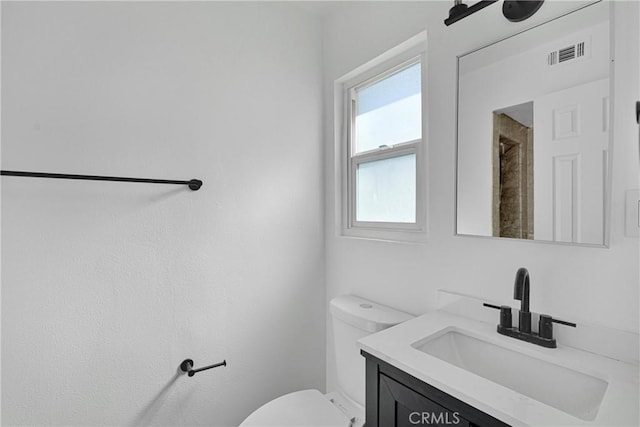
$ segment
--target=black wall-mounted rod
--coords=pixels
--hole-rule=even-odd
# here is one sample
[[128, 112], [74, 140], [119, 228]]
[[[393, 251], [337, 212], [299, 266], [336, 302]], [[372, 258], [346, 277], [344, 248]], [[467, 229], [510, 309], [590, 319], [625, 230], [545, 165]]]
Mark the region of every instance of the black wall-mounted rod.
[[197, 373], [206, 370], [214, 368], [221, 366], [226, 366], [226, 360], [223, 360], [223, 362], [218, 363], [200, 368], [196, 369], [193, 369], [194, 362], [190, 359], [186, 359], [181, 363], [180, 367], [183, 372], [187, 372], [189, 377], [193, 376]]
[[482, 0], [468, 7], [462, 3], [458, 3], [450, 10], [449, 17], [443, 21], [448, 26], [490, 5], [497, 2], [499, 0]]
[[52, 173], [13, 171], [1, 170], [0, 175], [4, 176], [27, 177], [43, 178], [66, 179], [102, 181], [132, 182], [141, 183], [176, 184], [179, 185], [187, 185], [191, 190], [196, 191], [200, 189], [203, 183], [201, 180], [196, 179], [192, 179], [188, 181], [180, 180], [151, 179], [143, 178], [117, 177], [108, 176], [86, 175]]

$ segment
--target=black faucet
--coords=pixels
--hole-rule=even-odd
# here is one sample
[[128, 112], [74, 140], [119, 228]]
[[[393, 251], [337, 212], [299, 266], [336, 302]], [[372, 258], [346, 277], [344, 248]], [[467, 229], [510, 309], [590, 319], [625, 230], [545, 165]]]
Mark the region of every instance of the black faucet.
[[529, 310], [530, 278], [528, 270], [522, 267], [517, 270], [514, 285], [514, 299], [521, 301], [521, 307], [519, 315], [519, 330], [524, 333], [531, 333], [531, 313]]
[[528, 270], [522, 267], [517, 270], [514, 285], [514, 299], [521, 301], [521, 307], [519, 313], [519, 324], [517, 329], [512, 326], [511, 307], [506, 305], [500, 306], [484, 303], [483, 305], [491, 308], [500, 309], [500, 322], [497, 327], [497, 332], [501, 334], [546, 347], [551, 348], [557, 347], [556, 341], [553, 337], [553, 330], [552, 323], [556, 323], [574, 327], [576, 327], [575, 323], [568, 322], [556, 319], [544, 314], [539, 315], [538, 333], [531, 330], [531, 313], [529, 309], [530, 283], [530, 276]]

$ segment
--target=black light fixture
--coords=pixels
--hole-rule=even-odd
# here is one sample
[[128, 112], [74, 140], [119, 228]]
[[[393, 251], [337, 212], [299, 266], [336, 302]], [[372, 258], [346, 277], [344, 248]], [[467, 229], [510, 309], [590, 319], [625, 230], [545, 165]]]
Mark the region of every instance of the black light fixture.
[[[503, 14], [510, 22], [519, 22], [527, 19], [537, 12], [544, 0], [504, 0], [503, 5]], [[460, 0], [454, 0], [454, 6], [450, 9], [448, 18], [443, 21], [448, 26], [490, 5], [497, 2], [497, 0], [486, 0], [480, 1], [470, 6], [468, 6]]]
[[526, 20], [538, 11], [544, 0], [527, 0], [523, 1], [513, 0], [505, 0], [503, 4], [503, 14], [510, 22], [518, 22]]

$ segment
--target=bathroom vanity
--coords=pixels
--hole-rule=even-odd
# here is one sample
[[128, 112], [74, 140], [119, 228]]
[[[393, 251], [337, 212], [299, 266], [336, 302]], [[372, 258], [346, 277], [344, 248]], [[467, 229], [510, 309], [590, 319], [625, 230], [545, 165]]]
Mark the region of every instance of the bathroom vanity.
[[[366, 427], [432, 425], [487, 426], [540, 426], [544, 425], [581, 426], [630, 426], [639, 424], [638, 403], [638, 361], [627, 360], [567, 346], [559, 335], [557, 348], [546, 348], [498, 334], [495, 323], [462, 316], [443, 309], [429, 313], [359, 340], [359, 347], [366, 361]], [[584, 333], [589, 326], [580, 325], [581, 332], [573, 328], [565, 333]], [[497, 314], [491, 310], [490, 320]], [[482, 307], [481, 300], [473, 303]]]

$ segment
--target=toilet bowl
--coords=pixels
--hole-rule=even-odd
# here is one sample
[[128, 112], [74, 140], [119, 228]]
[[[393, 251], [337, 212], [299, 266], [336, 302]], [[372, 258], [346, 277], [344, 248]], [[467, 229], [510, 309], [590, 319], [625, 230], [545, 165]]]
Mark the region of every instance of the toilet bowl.
[[357, 421], [363, 419], [362, 408], [342, 408], [338, 406], [341, 396], [337, 398], [324, 395], [319, 391], [314, 389], [309, 389], [290, 393], [277, 398], [267, 403], [256, 410], [242, 423], [240, 427], [299, 427], [303, 426], [326, 427], [361, 427], [363, 423]]
[[365, 363], [356, 344], [358, 339], [408, 320], [414, 316], [356, 296], [347, 295], [334, 298], [330, 303], [330, 310], [332, 321], [338, 389], [332, 393], [323, 394], [316, 389], [301, 390], [284, 395], [264, 404], [245, 419], [239, 427], [312, 427], [363, 427], [364, 421]]

